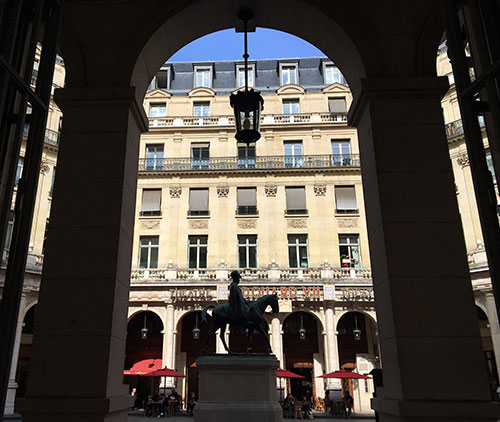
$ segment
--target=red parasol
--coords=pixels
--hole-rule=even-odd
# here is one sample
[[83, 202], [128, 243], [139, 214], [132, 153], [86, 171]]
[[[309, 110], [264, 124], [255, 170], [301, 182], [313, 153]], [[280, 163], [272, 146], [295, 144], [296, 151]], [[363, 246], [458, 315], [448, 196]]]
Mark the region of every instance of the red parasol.
[[350, 371], [344, 370], [338, 370], [333, 372], [319, 376], [317, 377], [322, 378], [330, 378], [349, 379], [371, 379], [371, 377], [370, 377]]
[[277, 371], [277, 377], [280, 378], [306, 378], [303, 376], [299, 375], [287, 370], [284, 370], [280, 368], [278, 368]]
[[173, 370], [166, 367], [162, 369], [160, 369], [154, 370], [154, 371], [143, 374], [145, 376], [149, 376], [153, 377], [157, 376], [162, 377], [185, 377], [185, 375], [179, 373]]
[[147, 359], [135, 363], [129, 370], [124, 370], [123, 373], [125, 375], [144, 375], [148, 373], [162, 368], [162, 359]]

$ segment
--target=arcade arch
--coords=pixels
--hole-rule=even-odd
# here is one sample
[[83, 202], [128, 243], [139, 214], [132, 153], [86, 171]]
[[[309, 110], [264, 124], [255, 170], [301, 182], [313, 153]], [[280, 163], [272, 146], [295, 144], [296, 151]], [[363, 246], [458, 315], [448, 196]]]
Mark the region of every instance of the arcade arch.
[[[131, 316], [128, 322], [127, 329], [125, 360], [125, 369], [129, 369], [135, 363], [147, 359], [162, 359], [163, 337], [163, 332], [164, 328], [160, 317], [155, 312], [149, 311], [140, 311]], [[144, 328], [148, 329], [144, 337], [143, 332]]]

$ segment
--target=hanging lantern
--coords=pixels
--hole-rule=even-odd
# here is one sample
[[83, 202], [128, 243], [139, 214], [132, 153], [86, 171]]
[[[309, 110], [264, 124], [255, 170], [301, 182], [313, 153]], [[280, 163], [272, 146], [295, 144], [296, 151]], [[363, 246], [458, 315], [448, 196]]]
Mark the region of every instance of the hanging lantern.
[[355, 314], [355, 328], [353, 330], [354, 339], [357, 341], [360, 341], [361, 339], [361, 330], [359, 330], [357, 323], [357, 317]]
[[198, 315], [196, 315], [196, 319], [195, 326], [192, 331], [193, 337], [193, 339], [198, 340], [200, 336], [200, 330], [198, 326]]
[[261, 136], [259, 132], [260, 120], [260, 115], [263, 108], [264, 101], [259, 91], [253, 89], [248, 87], [248, 66], [247, 39], [247, 24], [253, 18], [253, 14], [249, 9], [245, 8], [238, 15], [239, 19], [244, 23], [244, 53], [243, 57], [245, 61], [245, 87], [244, 91], [240, 91], [230, 96], [230, 104], [234, 111], [236, 130], [235, 138], [240, 142], [249, 144], [257, 141]]
[[149, 330], [148, 329], [146, 325], [146, 314], [144, 317], [144, 325], [142, 329], [141, 330], [141, 339], [145, 340], [146, 338], [147, 340], [147, 335]]
[[301, 340], [305, 340], [306, 338], [306, 331], [304, 327], [303, 326], [303, 317], [301, 314], [300, 319], [300, 327], [298, 331], [299, 333], [299, 339]]

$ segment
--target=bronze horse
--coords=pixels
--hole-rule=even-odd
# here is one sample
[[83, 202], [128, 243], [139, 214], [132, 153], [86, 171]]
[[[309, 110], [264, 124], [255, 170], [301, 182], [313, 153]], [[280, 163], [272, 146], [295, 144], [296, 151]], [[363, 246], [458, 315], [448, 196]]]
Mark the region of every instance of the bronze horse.
[[212, 314], [213, 326], [209, 331], [205, 345], [202, 354], [206, 352], [210, 338], [220, 327], [220, 337], [226, 351], [230, 354], [232, 353], [225, 341], [225, 331], [228, 323], [240, 326], [247, 329], [246, 343], [245, 350], [245, 354], [248, 354], [248, 346], [254, 330], [256, 330], [265, 338], [270, 352], [272, 351], [268, 336], [262, 327], [263, 315], [267, 307], [271, 306], [273, 313], [279, 313], [279, 305], [277, 295], [272, 294], [263, 296], [253, 302], [246, 302], [249, 308], [248, 318], [234, 321], [229, 318], [229, 304], [217, 305], [207, 305], [202, 312], [202, 321], [207, 323], [207, 310], [214, 308]]

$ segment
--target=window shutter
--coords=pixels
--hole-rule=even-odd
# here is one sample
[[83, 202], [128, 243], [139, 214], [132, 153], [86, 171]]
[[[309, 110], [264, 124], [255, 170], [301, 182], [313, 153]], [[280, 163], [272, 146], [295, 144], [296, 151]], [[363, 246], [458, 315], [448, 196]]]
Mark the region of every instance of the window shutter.
[[209, 192], [208, 189], [190, 189], [190, 211], [208, 211], [208, 196]]
[[306, 204], [305, 187], [286, 187], [286, 198], [287, 210], [306, 210]]
[[329, 104], [329, 111], [332, 113], [345, 113], [347, 112], [346, 101], [345, 97], [343, 98], [329, 98], [328, 102]]
[[162, 70], [164, 71], [159, 71], [157, 75], [157, 84], [158, 88], [168, 89], [168, 70]]
[[345, 186], [341, 187], [336, 185], [335, 190], [336, 202], [336, 206], [338, 210], [353, 210], [357, 209], [357, 205], [355, 191], [355, 186]]
[[237, 191], [237, 202], [238, 206], [256, 206], [256, 188], [238, 188]]
[[142, 202], [142, 211], [160, 211], [161, 207], [161, 189], [143, 189]]

